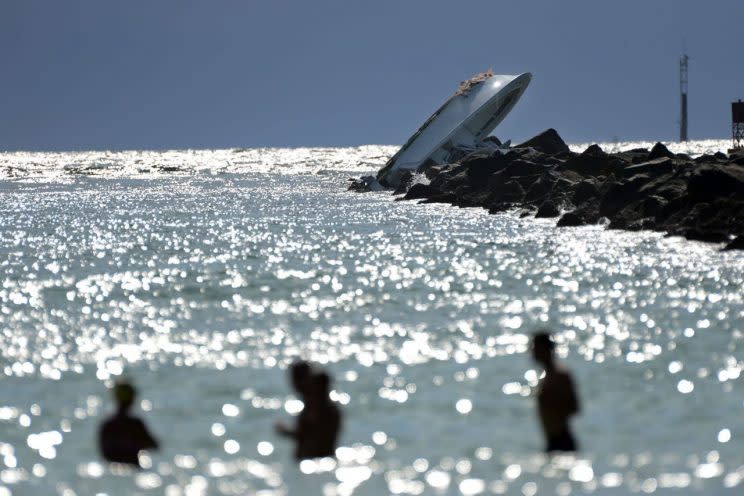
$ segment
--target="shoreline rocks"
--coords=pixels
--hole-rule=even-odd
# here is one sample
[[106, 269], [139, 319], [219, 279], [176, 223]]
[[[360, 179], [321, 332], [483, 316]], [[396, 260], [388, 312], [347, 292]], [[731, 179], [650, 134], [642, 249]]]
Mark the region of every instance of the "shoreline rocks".
[[[580, 153], [572, 152], [554, 129], [548, 130], [508, 150], [478, 150], [451, 164], [432, 165], [421, 171], [430, 182], [426, 185], [407, 177], [407, 183], [394, 192], [401, 195], [397, 200], [416, 200], [422, 203], [448, 203], [455, 206], [486, 208], [491, 214], [515, 208], [542, 218], [556, 218], [558, 227], [605, 224], [611, 229], [658, 231], [691, 239], [727, 244], [726, 249], [743, 249], [744, 243], [744, 154], [726, 154], [704, 155], [693, 159], [683, 154], [674, 154], [659, 142], [650, 150], [638, 149], [608, 154], [597, 145], [592, 145]], [[378, 190], [377, 184], [371, 185], [366, 177], [366, 185], [354, 179], [349, 189], [356, 191]]]

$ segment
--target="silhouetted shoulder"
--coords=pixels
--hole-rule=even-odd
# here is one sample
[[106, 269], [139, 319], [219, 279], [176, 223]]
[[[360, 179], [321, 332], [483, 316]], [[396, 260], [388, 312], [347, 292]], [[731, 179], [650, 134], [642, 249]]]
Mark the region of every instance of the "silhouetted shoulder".
[[99, 431], [99, 447], [103, 458], [108, 461], [135, 465], [139, 464], [138, 455], [141, 450], [158, 449], [158, 443], [150, 433], [141, 419], [134, 417], [113, 416], [103, 423]]

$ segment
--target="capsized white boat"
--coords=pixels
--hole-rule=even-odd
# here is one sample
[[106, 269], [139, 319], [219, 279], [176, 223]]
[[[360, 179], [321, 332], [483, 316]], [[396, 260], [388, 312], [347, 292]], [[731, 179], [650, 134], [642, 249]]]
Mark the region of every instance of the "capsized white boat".
[[495, 75], [489, 70], [462, 82], [456, 92], [435, 112], [431, 115], [379, 172], [377, 178], [381, 183], [390, 186], [397, 186], [404, 172], [420, 170], [424, 165], [445, 163], [451, 151], [457, 148], [470, 148], [478, 146], [508, 114], [522, 95], [531, 80], [531, 73], [525, 73], [518, 75]]

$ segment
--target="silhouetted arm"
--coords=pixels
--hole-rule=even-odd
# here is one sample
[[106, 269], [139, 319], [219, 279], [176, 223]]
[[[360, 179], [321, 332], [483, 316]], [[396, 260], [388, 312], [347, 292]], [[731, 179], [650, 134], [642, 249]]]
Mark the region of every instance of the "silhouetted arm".
[[138, 421], [140, 428], [140, 443], [141, 449], [146, 449], [155, 450], [159, 449], [159, 445], [158, 441], [154, 438], [145, 425], [140, 419]]
[[297, 430], [289, 428], [284, 424], [278, 421], [275, 425], [275, 429], [276, 433], [284, 437], [295, 439], [298, 439], [299, 435]]
[[297, 428], [293, 429], [285, 424], [281, 422], [277, 422], [274, 426], [276, 433], [282, 436], [297, 440], [302, 439], [303, 435], [302, 430], [302, 423], [297, 421]]
[[107, 431], [107, 423], [105, 423], [99, 428], [98, 437], [98, 443], [99, 451], [102, 457], [106, 460], [112, 460], [114, 456], [114, 447], [111, 442], [110, 436]]
[[578, 397], [573, 379], [570, 374], [566, 373], [565, 376], [565, 382], [567, 405], [566, 403], [567, 411], [568, 415], [574, 415], [579, 413], [581, 408], [579, 397]]

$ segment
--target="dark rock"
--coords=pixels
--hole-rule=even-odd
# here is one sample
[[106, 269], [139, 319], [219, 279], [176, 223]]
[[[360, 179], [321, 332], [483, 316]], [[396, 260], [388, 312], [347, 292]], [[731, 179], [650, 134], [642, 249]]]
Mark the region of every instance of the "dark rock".
[[692, 240], [716, 243], [725, 242], [729, 240], [729, 237], [727, 233], [718, 231], [708, 231], [695, 227], [690, 227], [688, 228], [683, 228], [669, 232], [669, 235], [678, 235], [686, 238]]
[[727, 165], [706, 165], [697, 168], [690, 177], [688, 183], [688, 190], [690, 194], [703, 199], [711, 199], [734, 194], [744, 194], [744, 170], [738, 167]]
[[574, 184], [578, 184], [587, 178], [575, 171], [571, 170], [560, 169], [559, 165], [554, 171], [564, 179]]
[[418, 183], [413, 185], [402, 199], [402, 200], [406, 200], [425, 199], [436, 196], [441, 194], [443, 192], [429, 185]]
[[615, 156], [630, 163], [635, 164], [644, 162], [648, 160], [649, 150], [642, 148], [633, 149], [617, 153]]
[[494, 214], [506, 211], [514, 208], [519, 205], [513, 203], [507, 202], [497, 202], [490, 205], [488, 209], [489, 214]]
[[727, 244], [723, 249], [724, 250], [744, 250], [744, 234], [738, 236]]
[[557, 223], [557, 227], [572, 227], [579, 226], [588, 224], [584, 220], [579, 214], [574, 211], [565, 213], [561, 216]]
[[622, 183], [616, 183], [610, 187], [601, 200], [599, 210], [601, 215], [610, 217], [628, 205], [639, 200], [642, 196], [640, 192], [641, 187], [648, 183], [649, 177], [643, 174], [638, 174], [627, 181]]
[[467, 171], [460, 165], [443, 172], [431, 179], [430, 184], [433, 187], [442, 191], [450, 190], [454, 190], [461, 186], [470, 184], [471, 182], [467, 174]]
[[349, 178], [348, 180], [350, 183], [347, 189], [350, 191], [362, 193], [363, 192], [382, 191], [385, 189], [377, 180], [374, 176], [364, 176], [360, 178]]
[[578, 206], [591, 199], [598, 198], [601, 194], [594, 180], [584, 180], [577, 184], [571, 199], [574, 204]]
[[483, 187], [483, 188], [468, 186], [461, 186], [454, 190], [454, 194], [457, 199], [452, 203], [461, 207], [479, 207], [490, 203], [491, 191], [487, 188]]
[[[557, 226], [574, 226], [606, 222], [609, 228], [630, 230], [651, 229], [698, 240], [718, 242], [731, 241], [732, 235], [739, 235], [732, 248], [742, 248], [744, 228], [744, 155], [706, 155], [693, 159], [684, 154], [673, 154], [660, 142], [652, 150], [638, 149], [609, 154], [596, 145], [591, 145], [580, 154], [569, 151], [555, 131], [549, 131], [507, 151], [483, 148], [468, 154], [455, 163], [442, 165], [430, 165], [423, 172], [431, 182], [427, 185], [413, 184], [414, 176], [409, 173], [402, 176], [400, 194], [410, 184], [403, 199], [419, 200], [423, 203], [447, 203], [460, 207], [482, 207], [493, 213], [516, 209], [519, 216], [560, 217]], [[351, 182], [350, 189], [364, 191], [382, 186], [366, 177]], [[572, 212], [561, 214], [561, 207], [576, 205]]]
[[649, 178], [648, 182], [642, 185], [639, 191], [641, 195], [658, 195], [670, 201], [687, 195], [687, 177], [678, 171], [673, 171], [656, 176], [655, 177], [649, 174], [642, 175]]
[[497, 181], [491, 180], [488, 184], [487, 188], [490, 193], [491, 203], [498, 202], [507, 202], [511, 203], [523, 200], [525, 192], [521, 185], [517, 181], [512, 180], [504, 182], [496, 180]]
[[461, 160], [461, 167], [465, 172], [471, 184], [480, 181], [484, 181], [492, 174], [506, 167], [509, 163], [509, 159], [499, 151], [476, 151]]
[[521, 159], [515, 159], [504, 168], [504, 173], [509, 177], [531, 176], [540, 175], [550, 168], [544, 164], [538, 163]]
[[414, 173], [407, 171], [402, 174], [398, 187], [394, 190], [393, 194], [396, 195], [406, 193], [410, 187], [413, 181]]
[[574, 211], [565, 213], [558, 221], [557, 226], [560, 227], [576, 226], [596, 224], [600, 221], [601, 217], [599, 213], [598, 205], [594, 202], [589, 201], [585, 203]]
[[579, 182], [573, 181], [559, 174], [552, 172], [548, 174], [553, 178], [553, 184], [552, 195], [559, 195], [566, 198], [570, 198], [573, 194]]
[[526, 191], [525, 200], [531, 202], [541, 199], [548, 195], [552, 190], [555, 182], [555, 178], [549, 174], [543, 174], [534, 181], [530, 187]]
[[624, 174], [629, 177], [639, 173], [645, 173], [654, 176], [665, 173], [676, 168], [676, 164], [670, 157], [663, 157], [624, 167]]
[[723, 231], [731, 233], [737, 233], [744, 232], [744, 197], [737, 195], [733, 195], [729, 197], [719, 198], [709, 203], [707, 208], [701, 209], [697, 221], [700, 228], [709, 231]]
[[565, 151], [554, 154], [552, 156], [553, 159], [561, 162], [566, 160], [574, 156], [578, 155], [578, 154], [569, 150], [570, 151]]
[[451, 164], [445, 164], [439, 165], [432, 166], [428, 168], [424, 171], [424, 176], [431, 180], [438, 176], [446, 171], [451, 169]]
[[607, 155], [598, 144], [593, 144], [588, 147], [582, 153], [582, 155], [586, 156], [590, 156], [603, 157]]
[[534, 215], [536, 211], [534, 209], [524, 208], [523, 208], [518, 211], [518, 215], [520, 218], [524, 218], [529, 217]]
[[668, 149], [665, 145], [660, 142], [657, 142], [652, 149], [649, 154], [647, 160], [651, 161], [656, 159], [665, 157], [670, 158], [674, 158], [675, 155], [671, 152]]
[[539, 179], [540, 175], [531, 175], [527, 176], [517, 176], [510, 179], [520, 184], [521, 187], [526, 191], [530, 189], [535, 182]]
[[418, 202], [422, 204], [437, 203], [444, 203], [453, 204], [458, 201], [458, 197], [453, 193], [441, 193], [432, 196], [426, 199]]
[[545, 154], [551, 155], [563, 152], [570, 152], [569, 148], [566, 144], [554, 129], [550, 128], [536, 136], [514, 147], [515, 148], [532, 148]]
[[576, 172], [582, 175], [591, 177], [606, 176], [613, 174], [620, 174], [625, 166], [625, 162], [614, 156], [608, 154], [601, 150], [600, 146], [592, 145], [579, 155], [569, 159], [557, 166], [557, 170], [563, 171], [568, 170]]
[[652, 195], [645, 198], [642, 202], [642, 211], [644, 217], [651, 217], [656, 218], [662, 215], [666, 206], [667, 206], [669, 202], [666, 198], [656, 195]]
[[644, 214], [644, 200], [637, 200], [626, 205], [609, 216], [610, 220], [609, 229], [641, 230], [645, 224], [647, 225], [651, 223]]
[[695, 158], [694, 161], [696, 163], [718, 163], [722, 162], [714, 155], [708, 154], [704, 154]]
[[552, 218], [560, 216], [560, 210], [556, 204], [549, 200], [541, 204], [537, 211], [535, 215], [536, 218]]

